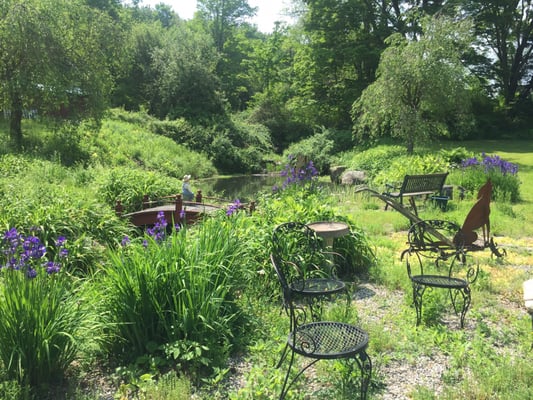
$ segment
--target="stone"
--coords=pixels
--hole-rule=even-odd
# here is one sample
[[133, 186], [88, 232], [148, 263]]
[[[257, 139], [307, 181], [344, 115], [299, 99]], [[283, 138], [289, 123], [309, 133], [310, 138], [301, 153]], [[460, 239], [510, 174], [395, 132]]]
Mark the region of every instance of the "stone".
[[341, 182], [341, 178], [340, 180], [342, 173], [348, 168], [345, 166], [331, 166], [330, 169], [330, 179], [332, 183], [340, 184], [339, 183]]
[[349, 170], [344, 172], [343, 172], [341, 176], [341, 184], [346, 185], [356, 185], [363, 184], [367, 182], [367, 176], [365, 172], [363, 171]]

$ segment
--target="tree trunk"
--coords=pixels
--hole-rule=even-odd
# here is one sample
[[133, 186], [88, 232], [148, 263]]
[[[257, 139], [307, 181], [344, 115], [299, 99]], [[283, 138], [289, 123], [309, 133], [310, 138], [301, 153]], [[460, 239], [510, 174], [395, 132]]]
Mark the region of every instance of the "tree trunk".
[[23, 112], [22, 107], [22, 99], [18, 96], [14, 96], [11, 107], [10, 124], [10, 137], [17, 149], [21, 149], [22, 145], [22, 129], [21, 124]]

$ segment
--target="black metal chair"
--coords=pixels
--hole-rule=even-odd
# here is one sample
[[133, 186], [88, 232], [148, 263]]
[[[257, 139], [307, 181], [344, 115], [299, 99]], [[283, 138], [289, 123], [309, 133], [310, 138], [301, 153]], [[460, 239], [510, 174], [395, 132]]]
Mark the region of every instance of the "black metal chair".
[[[310, 367], [320, 360], [326, 359], [343, 359], [354, 360], [361, 372], [361, 398], [365, 400], [372, 371], [371, 359], [366, 352], [368, 341], [368, 334], [357, 326], [341, 322], [323, 321], [306, 322], [307, 318], [307, 305], [295, 301], [294, 296], [299, 294], [288, 282], [282, 269], [278, 264], [276, 257], [272, 253], [271, 261], [282, 288], [284, 307], [290, 319], [290, 332], [288, 336], [286, 345], [281, 358], [276, 367], [280, 368], [290, 350], [290, 357], [289, 364], [279, 399], [283, 400], [294, 382]], [[290, 375], [296, 354], [313, 359], [305, 366], [290, 380]]]
[[[421, 323], [422, 313], [422, 301], [424, 293], [428, 288], [439, 288], [448, 289], [455, 312], [460, 315], [461, 329], [464, 325], [465, 315], [471, 303], [471, 293], [470, 284], [476, 280], [479, 270], [479, 266], [474, 267], [467, 264], [466, 249], [464, 245], [465, 241], [459, 225], [449, 221], [437, 220], [423, 220], [412, 225], [408, 232], [408, 240], [409, 248], [402, 252], [401, 258], [406, 260], [407, 271], [413, 287], [413, 301], [416, 309], [417, 325]], [[414, 272], [411, 257], [415, 257], [418, 270]]]
[[[529, 314], [530, 314], [532, 323], [532, 335], [533, 333], [533, 279], [526, 280], [528, 281], [523, 282], [523, 296], [526, 309]], [[532, 341], [531, 348], [533, 351], [533, 343]]]
[[338, 294], [346, 294], [349, 306], [349, 294], [345, 283], [335, 277], [335, 267], [334, 258], [340, 255], [323, 250], [323, 243], [313, 230], [303, 223], [297, 222], [288, 222], [275, 227], [272, 237], [272, 255], [277, 265], [284, 274], [288, 287], [291, 291], [291, 297], [298, 301], [306, 303], [310, 308], [312, 316], [316, 319], [320, 317], [323, 300], [334, 298]]

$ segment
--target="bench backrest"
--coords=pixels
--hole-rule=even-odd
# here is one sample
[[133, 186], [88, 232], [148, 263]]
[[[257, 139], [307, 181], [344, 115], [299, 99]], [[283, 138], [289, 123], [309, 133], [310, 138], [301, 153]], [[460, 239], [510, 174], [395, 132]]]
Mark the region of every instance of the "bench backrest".
[[448, 173], [440, 173], [436, 174], [414, 175], [406, 175], [400, 189], [400, 195], [412, 193], [424, 192], [428, 191], [437, 192], [441, 192], [446, 179]]

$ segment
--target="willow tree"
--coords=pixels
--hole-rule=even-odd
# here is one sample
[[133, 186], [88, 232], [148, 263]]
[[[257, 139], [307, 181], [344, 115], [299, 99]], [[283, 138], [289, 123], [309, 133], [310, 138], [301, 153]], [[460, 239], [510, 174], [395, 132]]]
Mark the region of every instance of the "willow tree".
[[105, 109], [112, 82], [111, 69], [113, 47], [120, 43], [120, 37], [109, 15], [81, 0], [8, 0], [0, 2], [0, 108], [10, 117], [10, 137], [18, 148], [22, 145], [22, 119], [24, 111], [34, 111], [43, 116], [64, 118], [100, 117]]
[[472, 119], [470, 113], [471, 94], [476, 86], [476, 81], [463, 64], [461, 57], [472, 43], [471, 24], [467, 21], [455, 21], [443, 17], [425, 18], [423, 24], [423, 33], [419, 38], [410, 40], [399, 34], [394, 34], [387, 39], [388, 48], [382, 54], [378, 68], [376, 81], [367, 87], [359, 99], [354, 102], [352, 109], [352, 117], [354, 125], [354, 133], [359, 140], [366, 140], [388, 135], [403, 140], [410, 155], [413, 151], [415, 144], [436, 137], [449, 135], [451, 130], [462, 131], [469, 129]]

